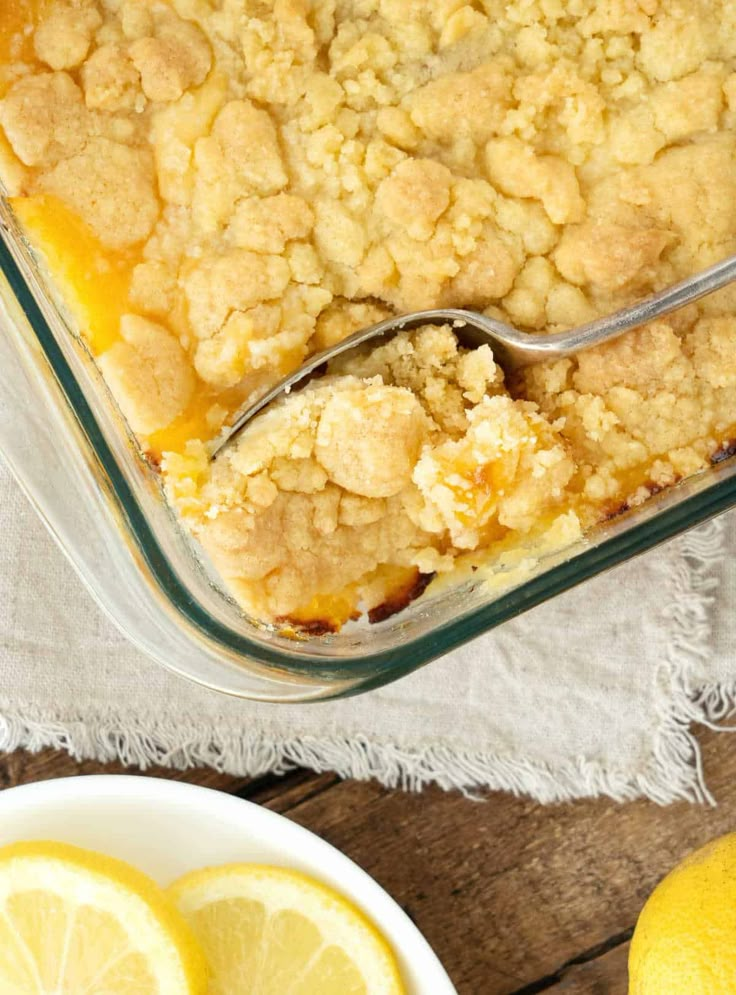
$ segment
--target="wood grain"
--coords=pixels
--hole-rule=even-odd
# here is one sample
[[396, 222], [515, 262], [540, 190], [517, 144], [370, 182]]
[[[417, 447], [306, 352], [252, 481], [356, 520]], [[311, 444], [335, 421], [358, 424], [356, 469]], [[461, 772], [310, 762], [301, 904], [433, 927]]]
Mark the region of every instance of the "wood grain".
[[624, 943], [594, 959], [580, 964], [572, 964], [566, 969], [558, 982], [545, 989], [546, 995], [627, 995], [627, 964], [629, 944]]
[[[232, 792], [283, 813], [337, 845], [383, 884], [419, 925], [444, 962], [461, 995], [625, 995], [627, 941], [644, 900], [658, 879], [691, 849], [736, 826], [736, 742], [729, 735], [703, 735], [704, 758], [709, 783], [720, 803], [716, 809], [680, 803], [663, 809], [645, 800], [621, 806], [604, 799], [547, 807], [496, 792], [480, 803], [434, 789], [417, 796], [386, 790], [375, 784], [341, 781], [334, 775], [295, 770], [280, 778], [271, 775], [253, 780], [205, 770], [178, 772], [155, 768], [145, 772], [150, 776], [169, 777]], [[48, 751], [32, 756], [20, 752], [0, 758], [1, 787], [54, 777], [90, 773], [130, 773], [120, 765], [103, 766]]]

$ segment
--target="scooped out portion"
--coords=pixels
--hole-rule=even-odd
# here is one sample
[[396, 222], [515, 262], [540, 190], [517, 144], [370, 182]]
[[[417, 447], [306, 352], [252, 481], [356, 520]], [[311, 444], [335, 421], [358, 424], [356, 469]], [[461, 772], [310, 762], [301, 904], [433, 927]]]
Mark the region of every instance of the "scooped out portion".
[[375, 622], [399, 610], [421, 592], [436, 574], [447, 573], [478, 552], [500, 549], [519, 536], [540, 538], [565, 515], [567, 541], [579, 531], [567, 488], [577, 468], [559, 434], [559, 425], [546, 419], [532, 402], [511, 399], [489, 346], [470, 351], [460, 348], [451, 327], [426, 327], [410, 335], [399, 335], [384, 346], [334, 364], [326, 376], [278, 402], [257, 418], [211, 463], [204, 445], [192, 442], [184, 454], [166, 454], [163, 468], [171, 498], [244, 608], [257, 617], [329, 632], [365, 610]]

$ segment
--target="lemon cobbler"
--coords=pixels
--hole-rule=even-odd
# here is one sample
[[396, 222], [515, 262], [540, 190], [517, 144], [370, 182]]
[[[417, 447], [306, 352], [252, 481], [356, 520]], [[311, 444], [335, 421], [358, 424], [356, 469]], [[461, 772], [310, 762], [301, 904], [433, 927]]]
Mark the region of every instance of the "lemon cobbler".
[[141, 447], [162, 474], [169, 498], [244, 608], [253, 616], [318, 632], [336, 628], [363, 610], [376, 622], [409, 603], [435, 576], [490, 569], [514, 551], [560, 548], [600, 522], [736, 451], [736, 289], [730, 288], [576, 359], [539, 364], [505, 379], [489, 348], [463, 350], [450, 327], [427, 327], [331, 365], [325, 377], [274, 404], [211, 463], [211, 444], [237, 411], [314, 353], [391, 314], [435, 307], [477, 308], [539, 335], [590, 320], [736, 252], [736, 7], [727, 0], [141, 0], [4, 0], [0, 9], [0, 175], [16, 216], [41, 256]]

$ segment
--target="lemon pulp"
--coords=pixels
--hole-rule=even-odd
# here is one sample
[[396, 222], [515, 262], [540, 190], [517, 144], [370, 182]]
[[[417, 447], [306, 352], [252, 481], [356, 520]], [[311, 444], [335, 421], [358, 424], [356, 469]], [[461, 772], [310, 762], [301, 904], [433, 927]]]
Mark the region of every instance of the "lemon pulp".
[[405, 992], [394, 955], [379, 931], [354, 905], [333, 890], [296, 871], [268, 866], [241, 864], [201, 870], [185, 876], [169, 890], [203, 946], [212, 973], [210, 995], [401, 995]]
[[207, 989], [206, 966], [189, 928], [154, 882], [145, 875], [122, 862], [61, 843], [33, 842], [16, 844], [0, 849], [0, 991], [5, 995], [83, 995], [97, 991], [110, 995], [204, 995]]

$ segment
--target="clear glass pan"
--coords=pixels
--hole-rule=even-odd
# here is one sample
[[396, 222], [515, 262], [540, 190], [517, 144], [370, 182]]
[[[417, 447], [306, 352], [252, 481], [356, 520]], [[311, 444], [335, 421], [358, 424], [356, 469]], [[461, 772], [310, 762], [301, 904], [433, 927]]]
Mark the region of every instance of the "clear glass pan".
[[92, 594], [127, 636], [154, 659], [178, 673], [214, 689], [244, 697], [275, 701], [307, 701], [354, 694], [393, 681], [541, 602], [729, 508], [736, 505], [736, 458], [727, 460], [665, 492], [634, 511], [605, 525], [571, 550], [541, 563], [534, 575], [511, 588], [491, 591], [482, 583], [471, 581], [419, 600], [399, 615], [376, 625], [354, 624], [337, 635], [290, 639], [246, 619], [218, 585], [216, 578], [163, 502], [159, 478], [138, 453], [95, 366], [21, 234], [7, 202], [0, 198], [0, 451]]

